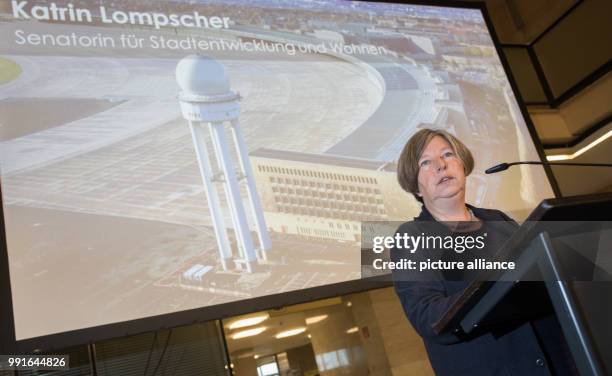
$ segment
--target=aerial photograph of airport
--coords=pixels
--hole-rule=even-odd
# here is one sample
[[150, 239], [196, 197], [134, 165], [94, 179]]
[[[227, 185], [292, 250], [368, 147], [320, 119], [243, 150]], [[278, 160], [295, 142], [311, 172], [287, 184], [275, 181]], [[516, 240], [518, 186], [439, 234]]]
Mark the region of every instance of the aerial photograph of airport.
[[[488, 176], [483, 170], [502, 162], [539, 159], [535, 147], [480, 11], [411, 5], [322, 0], [305, 2], [296, 0], [50, 1], [4, 1], [0, 7], [0, 173], [17, 338], [22, 339], [359, 279], [361, 227], [363, 221], [407, 221], [421, 212], [418, 202], [399, 187], [396, 178], [396, 162], [406, 141], [420, 128], [442, 128], [458, 136], [474, 153], [477, 167], [468, 180], [467, 201], [477, 206], [498, 208], [521, 220], [543, 198], [553, 194], [543, 169], [527, 166]], [[44, 307], [48, 320], [38, 320], [38, 307]]]

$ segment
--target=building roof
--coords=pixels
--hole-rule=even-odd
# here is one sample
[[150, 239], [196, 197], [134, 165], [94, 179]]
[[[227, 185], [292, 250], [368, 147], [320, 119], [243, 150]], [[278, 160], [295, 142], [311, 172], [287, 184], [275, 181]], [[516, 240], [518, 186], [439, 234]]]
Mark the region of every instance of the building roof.
[[292, 161], [324, 165], [329, 165], [370, 170], [383, 170], [387, 171], [389, 163], [387, 162], [359, 158], [355, 158], [330, 154], [318, 154], [298, 152], [261, 148], [251, 151], [250, 156], [255, 157]]

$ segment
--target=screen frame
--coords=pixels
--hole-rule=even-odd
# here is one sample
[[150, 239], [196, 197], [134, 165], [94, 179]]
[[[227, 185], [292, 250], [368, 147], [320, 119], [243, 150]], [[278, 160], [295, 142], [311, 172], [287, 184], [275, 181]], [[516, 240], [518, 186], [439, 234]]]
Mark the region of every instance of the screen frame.
[[[108, 324], [20, 340], [16, 340], [12, 300], [2, 195], [2, 185], [0, 180], [0, 240], [1, 244], [0, 261], [0, 353], [6, 354], [25, 353], [36, 351], [48, 351], [78, 345], [84, 345], [100, 341], [169, 328], [222, 319], [229, 317], [268, 309], [272, 309], [342, 295], [361, 292], [393, 285], [389, 278], [374, 277], [354, 280], [243, 300], [127, 321]], [[452, 0], [439, 0], [423, 1], [415, 0], [399, 1], [357, 0], [365, 2], [421, 5], [480, 10], [493, 43], [532, 140], [556, 199], [562, 197], [558, 184], [547, 160], [542, 146], [504, 54], [488, 14], [485, 3], [481, 1], [467, 2]], [[45, 308], [41, 307], [41, 316]]]

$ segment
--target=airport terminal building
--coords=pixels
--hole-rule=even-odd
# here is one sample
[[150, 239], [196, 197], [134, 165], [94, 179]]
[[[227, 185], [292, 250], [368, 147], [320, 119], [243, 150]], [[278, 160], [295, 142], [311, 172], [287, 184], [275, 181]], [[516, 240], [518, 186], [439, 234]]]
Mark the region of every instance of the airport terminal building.
[[308, 238], [360, 242], [361, 221], [405, 221], [410, 214], [419, 210], [416, 201], [398, 187], [396, 180], [396, 164], [373, 161], [364, 159], [324, 154], [313, 154], [264, 149], [259, 149], [250, 153], [267, 223], [271, 231], [298, 235]]

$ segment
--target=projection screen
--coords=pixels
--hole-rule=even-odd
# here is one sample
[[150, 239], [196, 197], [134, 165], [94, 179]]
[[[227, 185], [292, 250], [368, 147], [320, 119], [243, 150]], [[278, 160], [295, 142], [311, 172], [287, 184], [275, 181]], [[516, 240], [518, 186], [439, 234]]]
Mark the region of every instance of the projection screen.
[[468, 180], [467, 201], [477, 206], [501, 209], [519, 221], [542, 199], [554, 196], [550, 182], [541, 166], [523, 166], [490, 176], [483, 171], [497, 163], [540, 158], [480, 10], [418, 5], [338, 1], [256, 0], [88, 1], [13, 1], [1, 4], [0, 162], [3, 206], [16, 341], [31, 338], [323, 286], [359, 279], [360, 221], [409, 220], [420, 212], [419, 204], [398, 186], [395, 173], [397, 157], [407, 140], [420, 128], [442, 128], [456, 135], [473, 151], [477, 165]]

